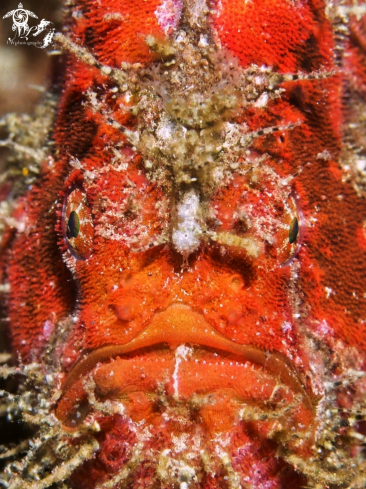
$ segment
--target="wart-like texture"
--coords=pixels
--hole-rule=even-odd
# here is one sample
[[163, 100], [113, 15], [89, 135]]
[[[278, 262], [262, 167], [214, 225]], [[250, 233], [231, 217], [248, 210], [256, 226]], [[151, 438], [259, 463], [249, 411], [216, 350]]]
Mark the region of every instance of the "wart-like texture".
[[[1, 211], [4, 218], [1, 263], [2, 290], [16, 364], [0, 368], [1, 377], [20, 375], [18, 392], [2, 391], [4, 413], [11, 419], [21, 418], [36, 429], [34, 437], [0, 455], [10, 460], [0, 481], [4, 487], [26, 489], [56, 487], [76, 489], [122, 488], [237, 489], [363, 488], [365, 479], [366, 325], [365, 82], [366, 23], [363, 3], [314, 0], [181, 0], [89, 0], [65, 3], [64, 33], [54, 36], [65, 57], [62, 87], [52, 126], [54, 98], [48, 98], [39, 114], [48, 129], [43, 134], [34, 120], [29, 128], [36, 137], [27, 140], [24, 120], [10, 115], [5, 122], [11, 135], [5, 143], [16, 150], [11, 168], [22, 168], [23, 180], [11, 186], [12, 178], [5, 179]], [[22, 154], [28, 155], [30, 164], [20, 163]]]

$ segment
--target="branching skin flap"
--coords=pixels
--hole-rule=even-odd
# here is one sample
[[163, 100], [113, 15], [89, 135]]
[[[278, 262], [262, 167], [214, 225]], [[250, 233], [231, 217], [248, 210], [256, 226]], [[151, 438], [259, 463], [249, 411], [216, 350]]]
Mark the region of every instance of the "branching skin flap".
[[334, 0], [77, 0], [65, 2], [64, 29], [53, 38], [63, 57], [60, 87], [49, 92], [33, 118], [10, 114], [0, 122], [10, 135], [0, 145], [14, 149], [0, 186], [1, 244], [0, 287], [13, 352], [0, 355], [1, 398], [0, 413], [7, 422], [20, 421], [34, 434], [0, 450], [5, 466], [0, 485], [9, 489], [69, 488], [74, 489], [301, 489], [361, 489], [365, 487], [366, 345], [366, 17], [364, 1]]

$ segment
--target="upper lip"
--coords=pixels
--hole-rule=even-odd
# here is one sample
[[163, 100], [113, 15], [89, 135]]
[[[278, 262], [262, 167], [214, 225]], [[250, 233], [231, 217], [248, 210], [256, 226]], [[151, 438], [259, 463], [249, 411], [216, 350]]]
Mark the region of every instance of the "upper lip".
[[201, 314], [193, 311], [190, 307], [182, 304], [173, 304], [165, 310], [156, 314], [147, 327], [128, 343], [115, 345], [107, 345], [96, 349], [87, 354], [77, 362], [67, 377], [63, 387], [64, 393], [83, 376], [92, 370], [98, 363], [109, 361], [113, 358], [156, 345], [166, 344], [173, 348], [183, 344], [190, 344], [199, 345], [228, 353], [234, 354], [241, 357], [242, 361], [247, 361], [259, 366], [288, 386], [297, 394], [301, 395], [303, 401], [308, 409], [313, 410], [311, 400], [299, 375], [289, 360], [282, 354], [278, 352], [268, 352], [251, 345], [241, 345], [227, 338], [211, 327]]

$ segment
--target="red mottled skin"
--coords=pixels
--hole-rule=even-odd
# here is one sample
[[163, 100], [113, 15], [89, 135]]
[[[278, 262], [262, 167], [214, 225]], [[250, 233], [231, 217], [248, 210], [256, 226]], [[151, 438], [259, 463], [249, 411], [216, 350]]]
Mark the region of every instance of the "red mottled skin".
[[[206, 227], [224, 235], [247, 237], [259, 243], [256, 257], [240, 244], [202, 238], [197, 248], [185, 256], [170, 243], [171, 227], [176, 220], [175, 186], [150, 177], [145, 168], [146, 158], [107, 117], [132, 130], [139, 130], [139, 115], [129, 109], [139, 102], [139, 90], [127, 97], [104, 72], [69, 53], [53, 134], [56, 147], [53, 163], [45, 162], [39, 179], [19, 201], [14, 216], [24, 223], [24, 231], [5, 235], [4, 272], [11, 286], [7, 304], [14, 350], [25, 363], [41, 361], [51, 341], [57, 344], [55, 357], [60, 360], [59, 385], [63, 394], [53, 410], [68, 434], [93, 415], [101, 429], [96, 436], [100, 447], [94, 458], [81, 465], [70, 478], [70, 488], [98, 488], [128, 466], [128, 476], [114, 487], [271, 488], [344, 487], [348, 477], [327, 483], [328, 469], [319, 454], [320, 486], [313, 471], [325, 423], [317, 407], [327, 395], [326, 382], [346, 377], [353, 357], [355, 370], [366, 370], [366, 202], [345, 177], [340, 162], [344, 145], [343, 132], [353, 111], [348, 104], [349, 86], [359, 87], [360, 99], [366, 94], [366, 21], [354, 19], [343, 66], [336, 66], [334, 27], [326, 15], [324, 1], [257, 0], [212, 2], [206, 15], [211, 35], [209, 42], [236, 57], [239, 69], [265, 66], [280, 74], [329, 73], [314, 79], [281, 81], [282, 94], [263, 103], [249, 103], [226, 118], [253, 132], [269, 127], [296, 124], [292, 129], [257, 136], [238, 162], [254, 168], [248, 172], [233, 171], [230, 178], [203, 195], [210, 211]], [[65, 31], [75, 43], [88, 49], [101, 64], [118, 69], [123, 62], [140, 64], [146, 70], [164, 58], [148, 46], [145, 36], [152, 36], [165, 47], [179, 29], [188, 29], [182, 4], [174, 2], [179, 14], [168, 28], [155, 15], [161, 0], [88, 0], [68, 8]], [[184, 434], [190, 442], [199, 439], [203, 449], [218, 456], [206, 464], [196, 458], [198, 451], [184, 461], [195, 469], [196, 479], [164, 463], [164, 449], [179, 463], [180, 457], [175, 440]], [[75, 191], [86, 196], [78, 211], [91, 220], [82, 237], [67, 238], [68, 200]], [[333, 406], [357, 410], [364, 400], [366, 387], [361, 379], [350, 392], [345, 388], [334, 393]], [[99, 401], [118, 400], [124, 405], [123, 413], [106, 414], [91, 405], [88, 378]], [[288, 229], [292, 216], [284, 211], [285, 203], [301, 221], [297, 245], [288, 244]], [[347, 458], [360, 454], [356, 444], [339, 433], [338, 447]], [[56, 343], [61, 321], [73, 316], [72, 328]], [[283, 226], [272, 242], [262, 237], [277, 220]], [[132, 461], [139, 442], [143, 444], [139, 466]], [[153, 127], [159, 115], [149, 112], [144, 123]], [[104, 109], [98, 112], [90, 101], [92, 91]], [[144, 438], [139, 426], [148, 427], [151, 436]], [[164, 232], [168, 240], [155, 242]], [[267, 415], [255, 417], [265, 408]]]

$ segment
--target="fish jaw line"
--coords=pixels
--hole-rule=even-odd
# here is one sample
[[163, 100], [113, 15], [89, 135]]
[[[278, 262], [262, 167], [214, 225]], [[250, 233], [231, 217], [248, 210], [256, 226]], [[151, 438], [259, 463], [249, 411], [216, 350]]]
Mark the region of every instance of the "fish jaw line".
[[255, 346], [239, 344], [227, 338], [212, 327], [201, 314], [193, 311], [189, 306], [182, 304], [173, 304], [165, 310], [156, 314], [147, 327], [132, 340], [125, 344], [103, 346], [92, 351], [77, 362], [67, 377], [63, 389], [63, 393], [79, 378], [87, 373], [98, 363], [109, 361], [113, 358], [139, 350], [161, 344], [167, 344], [171, 349], [175, 349], [184, 344], [200, 345], [206, 347], [240, 356], [243, 362], [247, 361], [263, 367], [274, 373], [278, 370], [277, 374], [282, 380], [286, 380], [298, 393], [305, 390], [298, 374], [286, 357], [278, 352], [267, 352]]
[[147, 349], [156, 348], [160, 345], [168, 347], [169, 351], [175, 351], [173, 372], [172, 377], [173, 397], [179, 399], [178, 382], [178, 372], [180, 363], [187, 360], [188, 345], [216, 352], [215, 355], [232, 355], [243, 364], [247, 362], [291, 389], [295, 395], [300, 396], [307, 410], [314, 412], [310, 397], [305, 388], [298, 373], [287, 358], [279, 352], [267, 352], [257, 347], [250, 345], [241, 345], [225, 337], [213, 328], [200, 313], [194, 311], [187, 305], [174, 303], [162, 312], [157, 313], [147, 327], [128, 343], [119, 345], [107, 345], [92, 351], [82, 358], [72, 369], [66, 378], [61, 399], [84, 377], [94, 369], [98, 371], [102, 368], [112, 368], [110, 362], [114, 362], [116, 368], [118, 362], [126, 361], [126, 356], [131, 357], [131, 354], [138, 353]]

